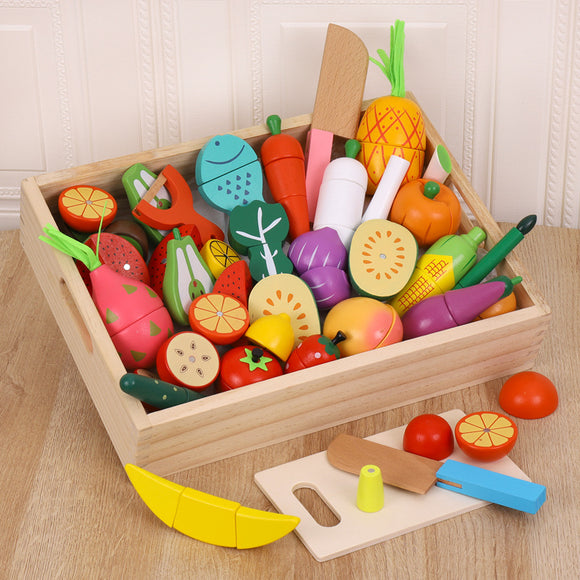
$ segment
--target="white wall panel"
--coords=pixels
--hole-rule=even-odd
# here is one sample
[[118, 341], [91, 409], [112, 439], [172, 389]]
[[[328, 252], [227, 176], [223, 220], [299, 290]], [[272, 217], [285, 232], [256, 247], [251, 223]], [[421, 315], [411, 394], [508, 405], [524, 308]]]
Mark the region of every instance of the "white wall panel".
[[[406, 21], [405, 86], [413, 91], [497, 220], [517, 220], [523, 215], [536, 212], [544, 223], [577, 227], [580, 223], [580, 2], [576, 0], [409, 0], [405, 2], [385, 0], [130, 0], [0, 0], [0, 73], [4, 83], [0, 96], [0, 228], [17, 226], [19, 183], [22, 177], [249, 126], [276, 112], [284, 117], [312, 111], [327, 25], [330, 21], [350, 28], [363, 39], [371, 55], [389, 46], [389, 26], [398, 18]], [[377, 67], [370, 65], [364, 98], [373, 98], [389, 92], [391, 87]]]

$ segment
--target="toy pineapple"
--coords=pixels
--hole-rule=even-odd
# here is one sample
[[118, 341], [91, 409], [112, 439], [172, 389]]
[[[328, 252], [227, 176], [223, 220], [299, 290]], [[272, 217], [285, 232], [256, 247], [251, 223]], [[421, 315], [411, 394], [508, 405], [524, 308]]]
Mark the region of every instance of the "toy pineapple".
[[392, 88], [391, 95], [378, 98], [371, 103], [364, 115], [355, 138], [362, 144], [358, 158], [368, 171], [368, 183], [367, 194], [372, 195], [376, 189], [391, 155], [397, 155], [409, 161], [410, 165], [402, 184], [421, 177], [425, 158], [426, 138], [424, 123], [421, 111], [417, 104], [405, 97], [405, 87], [403, 61], [404, 45], [404, 22], [397, 20], [391, 29], [390, 58], [384, 50], [377, 50], [382, 62], [370, 57], [370, 60], [380, 67], [389, 80]]

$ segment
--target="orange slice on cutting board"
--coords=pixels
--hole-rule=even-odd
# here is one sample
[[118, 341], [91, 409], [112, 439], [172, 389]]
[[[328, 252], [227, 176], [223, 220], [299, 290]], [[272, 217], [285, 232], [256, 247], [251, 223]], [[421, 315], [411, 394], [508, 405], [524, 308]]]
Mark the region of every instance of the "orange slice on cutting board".
[[61, 215], [66, 224], [75, 230], [82, 232], [92, 233], [97, 231], [102, 218], [104, 228], [111, 224], [117, 214], [117, 202], [111, 194], [97, 187], [85, 185], [76, 185], [68, 188], [61, 192], [58, 201], [58, 208]]
[[516, 424], [507, 416], [494, 412], [478, 412], [467, 415], [459, 420], [455, 428], [455, 435], [457, 443], [461, 450], [472, 459], [489, 462], [498, 460], [507, 455], [513, 448], [517, 439], [518, 431]]

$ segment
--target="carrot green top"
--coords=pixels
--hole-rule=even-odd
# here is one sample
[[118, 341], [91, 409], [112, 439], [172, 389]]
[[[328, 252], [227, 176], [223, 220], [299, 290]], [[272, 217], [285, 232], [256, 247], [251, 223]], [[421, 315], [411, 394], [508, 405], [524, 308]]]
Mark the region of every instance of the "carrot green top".
[[394, 26], [391, 26], [390, 45], [390, 56], [382, 49], [376, 50], [381, 60], [381, 61], [369, 56], [369, 60], [377, 65], [386, 76], [391, 84], [391, 95], [398, 97], [405, 97], [404, 58], [404, 40], [405, 42], [404, 28], [405, 22], [396, 19]]

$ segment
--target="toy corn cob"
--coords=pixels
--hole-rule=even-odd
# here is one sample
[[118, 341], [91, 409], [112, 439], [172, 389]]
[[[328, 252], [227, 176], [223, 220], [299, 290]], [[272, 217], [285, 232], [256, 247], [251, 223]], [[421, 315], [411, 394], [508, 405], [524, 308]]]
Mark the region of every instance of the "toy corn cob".
[[452, 289], [455, 285], [477, 261], [477, 246], [486, 239], [486, 234], [482, 229], [476, 226], [465, 234], [443, 236], [426, 251], [417, 262], [414, 272], [405, 287], [394, 297], [390, 303], [401, 317], [414, 305], [427, 297], [445, 293]]

